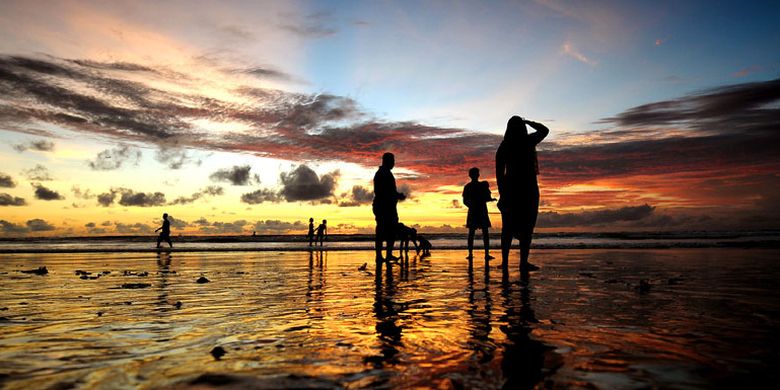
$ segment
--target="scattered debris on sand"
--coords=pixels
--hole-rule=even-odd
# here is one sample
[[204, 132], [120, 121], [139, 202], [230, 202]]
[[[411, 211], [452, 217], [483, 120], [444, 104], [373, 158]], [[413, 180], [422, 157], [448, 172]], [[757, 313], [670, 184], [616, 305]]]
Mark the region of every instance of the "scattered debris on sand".
[[47, 269], [46, 266], [41, 266], [36, 269], [28, 270], [21, 270], [20, 272], [28, 274], [43, 275], [49, 274]]
[[358, 270], [361, 271], [365, 271], [367, 268], [367, 263], [363, 263], [362, 265], [358, 267]]
[[210, 280], [203, 276], [202, 276], [196, 280], [196, 283], [202, 284], [211, 282], [210, 281]]

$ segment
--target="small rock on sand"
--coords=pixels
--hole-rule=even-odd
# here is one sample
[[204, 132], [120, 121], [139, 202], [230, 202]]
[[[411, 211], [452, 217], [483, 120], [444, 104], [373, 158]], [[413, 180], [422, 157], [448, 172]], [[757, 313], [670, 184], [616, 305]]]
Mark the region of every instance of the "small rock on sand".
[[224, 356], [227, 352], [221, 346], [217, 346], [212, 349], [210, 353], [214, 358], [216, 360], [220, 360], [222, 356]]
[[182, 305], [182, 302], [181, 301], [177, 301], [173, 306], [174, 306], [178, 309], [180, 309]]
[[202, 276], [196, 280], [196, 283], [202, 284], [211, 282], [210, 281], [210, 280], [203, 276]]
[[367, 267], [367, 263], [363, 263], [363, 265], [359, 266], [358, 269], [360, 271], [365, 271]]
[[151, 286], [151, 284], [147, 283], [126, 283], [121, 285], [121, 288], [128, 289], [135, 289], [146, 288]]

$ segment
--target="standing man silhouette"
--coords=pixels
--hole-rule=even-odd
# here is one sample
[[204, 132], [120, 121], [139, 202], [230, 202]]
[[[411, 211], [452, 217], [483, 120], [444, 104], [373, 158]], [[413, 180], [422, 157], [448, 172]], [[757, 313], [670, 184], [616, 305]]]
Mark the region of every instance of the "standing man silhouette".
[[[509, 251], [513, 237], [519, 238], [521, 255], [520, 268], [521, 272], [526, 272], [538, 269], [535, 265], [529, 263], [528, 260], [533, 232], [537, 218], [540, 196], [537, 179], [538, 171], [538, 164], [535, 147], [549, 134], [549, 129], [540, 123], [526, 120], [518, 116], [512, 116], [508, 122], [505, 136], [496, 153], [496, 176], [500, 197], [498, 207], [501, 212], [502, 220], [501, 244], [502, 250], [502, 268], [507, 272]], [[526, 125], [537, 131], [528, 135]]]
[[156, 247], [160, 249], [160, 242], [164, 241], [168, 242], [170, 247], [172, 248], [172, 242], [170, 236], [170, 223], [168, 219], [168, 214], [164, 212], [163, 217], [163, 222], [162, 226], [155, 230], [155, 232], [160, 231], [157, 241]]
[[[382, 157], [382, 164], [377, 171], [373, 179], [374, 189], [374, 197], [372, 205], [372, 209], [377, 224], [376, 229], [375, 247], [376, 253], [376, 262], [398, 260], [392, 254], [396, 231], [399, 220], [397, 212], [397, 202], [406, 198], [405, 194], [397, 192], [395, 180], [391, 171], [395, 163], [394, 154], [387, 152]], [[386, 253], [386, 257], [382, 259], [382, 250], [383, 242], [387, 242]]]

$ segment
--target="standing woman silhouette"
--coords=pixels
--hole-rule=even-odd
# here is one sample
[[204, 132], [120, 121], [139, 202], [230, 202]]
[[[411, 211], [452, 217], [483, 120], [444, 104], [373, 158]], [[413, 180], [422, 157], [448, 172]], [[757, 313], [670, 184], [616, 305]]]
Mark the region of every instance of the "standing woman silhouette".
[[[549, 133], [549, 129], [540, 123], [526, 120], [518, 116], [512, 116], [508, 122], [505, 136], [496, 153], [496, 177], [500, 198], [498, 205], [502, 218], [501, 246], [502, 250], [502, 268], [508, 271], [508, 259], [509, 251], [513, 238], [519, 238], [521, 255], [520, 270], [525, 272], [534, 270], [539, 268], [528, 262], [532, 237], [537, 218], [540, 196], [537, 180], [538, 170], [538, 165], [535, 148]], [[533, 134], [528, 134], [526, 124], [536, 130]]]

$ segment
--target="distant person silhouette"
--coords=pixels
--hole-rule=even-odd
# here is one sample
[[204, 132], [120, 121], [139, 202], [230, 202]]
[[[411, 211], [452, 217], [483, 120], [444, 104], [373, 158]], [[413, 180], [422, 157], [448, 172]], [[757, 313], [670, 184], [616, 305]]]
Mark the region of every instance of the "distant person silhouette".
[[[397, 226], [399, 221], [397, 211], [397, 201], [404, 200], [406, 196], [402, 193], [397, 192], [395, 179], [391, 171], [395, 164], [394, 154], [387, 152], [382, 157], [382, 164], [377, 171], [373, 179], [374, 189], [374, 197], [372, 205], [372, 209], [377, 224], [375, 242], [376, 258], [376, 262], [398, 260], [392, 254]], [[386, 258], [382, 259], [382, 247], [384, 242], [387, 242], [386, 253]]]
[[317, 242], [319, 242], [319, 245], [322, 246], [325, 238], [327, 234], [327, 220], [323, 220], [322, 222], [316, 229]]
[[[502, 218], [501, 244], [502, 250], [502, 268], [507, 271], [509, 250], [514, 237], [519, 238], [521, 256], [520, 267], [521, 271], [531, 271], [539, 268], [528, 262], [532, 237], [538, 214], [540, 195], [537, 181], [538, 165], [535, 148], [549, 133], [549, 129], [540, 123], [526, 120], [518, 116], [514, 116], [508, 121], [505, 136], [496, 153], [496, 177], [500, 198], [498, 205]], [[537, 131], [528, 135], [526, 125]]]
[[489, 260], [494, 258], [489, 253], [489, 228], [491, 224], [488, 213], [487, 206], [487, 202], [496, 200], [491, 195], [488, 181], [478, 181], [480, 174], [479, 169], [475, 167], [469, 170], [469, 176], [472, 180], [464, 186], [463, 195], [463, 203], [468, 207], [468, 211], [466, 225], [468, 229], [468, 255], [467, 257], [470, 261], [473, 257], [473, 247], [474, 237], [476, 229], [482, 230], [485, 255], [485, 259]]
[[156, 247], [160, 249], [160, 242], [164, 241], [168, 242], [170, 247], [172, 248], [172, 242], [170, 236], [170, 223], [168, 219], [168, 214], [164, 213], [162, 217], [163, 218], [163, 222], [162, 226], [155, 230], [155, 232], [160, 231], [157, 241]]
[[314, 234], [314, 219], [310, 217], [309, 221], [309, 225], [308, 232], [307, 236], [309, 241], [309, 246], [312, 246], [314, 239], [315, 235]]

